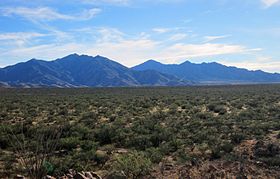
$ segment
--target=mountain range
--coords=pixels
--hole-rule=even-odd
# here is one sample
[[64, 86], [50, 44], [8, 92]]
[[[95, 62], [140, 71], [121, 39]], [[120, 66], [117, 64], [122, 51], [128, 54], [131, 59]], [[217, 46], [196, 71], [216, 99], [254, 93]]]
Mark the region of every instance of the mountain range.
[[280, 83], [280, 74], [276, 73], [268, 73], [260, 70], [252, 71], [245, 69], [234, 67], [230, 67], [214, 62], [197, 64], [187, 61], [183, 63], [179, 64], [163, 64], [154, 60], [150, 60], [143, 63], [132, 68], [133, 69], [138, 71], [151, 70], [155, 70], [162, 73], [169, 74], [173, 75], [183, 80], [188, 80], [196, 82], [198, 84], [243, 84], [266, 83]]
[[72, 54], [65, 57], [52, 61], [47, 61], [32, 59], [26, 62], [21, 63], [3, 68], [0, 68], [0, 87], [111, 87], [134, 86], [181, 86], [207, 84], [236, 84], [269, 83], [280, 83], [280, 74], [274, 73], [267, 73], [259, 70], [255, 71], [251, 71], [234, 67], [230, 67], [217, 63], [209, 63], [195, 64], [188, 61], [181, 64], [163, 64], [154, 60], [150, 60], [131, 68], [126, 67], [105, 57], [99, 56], [92, 57], [92, 56]]
[[0, 69], [0, 86], [13, 87], [105, 87], [128, 86], [175, 86], [188, 85], [190, 84], [187, 80], [182, 80], [172, 75], [160, 73], [154, 70], [145, 70], [137, 71], [126, 67], [116, 62], [104, 57], [100, 56], [93, 57], [85, 55], [72, 54], [63, 58], [52, 61], [45, 61], [33, 59], [23, 63], [20, 63]]

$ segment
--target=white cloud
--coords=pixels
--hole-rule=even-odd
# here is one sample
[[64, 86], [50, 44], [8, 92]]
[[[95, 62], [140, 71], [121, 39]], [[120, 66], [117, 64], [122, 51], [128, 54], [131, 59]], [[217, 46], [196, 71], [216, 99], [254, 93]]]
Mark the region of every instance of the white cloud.
[[78, 2], [87, 3], [85, 4], [102, 5], [116, 5], [123, 6], [139, 4], [144, 3], [149, 3], [149, 5], [154, 4], [171, 3], [178, 3], [186, 1], [184, 0], [78, 0]]
[[65, 20], [74, 18], [71, 16], [62, 14], [55, 11], [50, 8], [46, 7], [39, 8], [33, 9], [35, 8], [17, 7], [15, 8], [5, 8], [1, 9], [2, 14], [5, 16], [10, 16], [14, 15], [21, 16], [27, 19], [34, 20], [32, 19], [38, 20], [42, 20], [42, 19], [46, 20], [50, 20], [63, 19]]
[[[16, 61], [21, 60], [19, 61], [28, 60], [32, 58], [48, 60], [54, 59], [78, 52], [84, 52], [83, 50], [84, 46], [76, 43], [68, 43], [66, 44], [47, 44], [35, 46], [18, 48], [7, 51], [0, 54], [0, 59], [9, 59], [9, 62], [5, 61], [5, 65], [9, 65]], [[1, 65], [1, 60], [0, 63]]]
[[224, 35], [222, 36], [206, 36], [204, 37], [205, 41], [205, 42], [209, 42], [221, 39], [223, 39], [231, 36], [229, 35]]
[[10, 7], [6, 7], [8, 8], [1, 8], [0, 11], [2, 15], [7, 16], [11, 16], [15, 15], [16, 16], [20, 16], [31, 21], [44, 21], [63, 20], [88, 20], [94, 17], [99, 13], [101, 12], [101, 9], [95, 8], [86, 10], [81, 13], [74, 15], [69, 15], [57, 12], [57, 11], [48, 7], [31, 8], [21, 7], [14, 7], [16, 8]]
[[156, 27], [152, 29], [153, 32], [161, 34], [165, 33], [176, 32], [188, 29], [185, 27], [173, 27], [169, 28], [163, 27]]
[[265, 6], [266, 7], [268, 8], [272, 6], [280, 3], [280, 0], [261, 0], [262, 2]]
[[84, 3], [89, 4], [107, 4], [122, 5], [126, 5], [130, 3], [132, 1], [130, 0], [80, 0]]
[[101, 9], [97, 8], [91, 8], [93, 9], [84, 10], [82, 14], [79, 16], [79, 15], [75, 18], [78, 20], [89, 20], [93, 18], [102, 11]]
[[[182, 39], [187, 37], [187, 34], [176, 34], [170, 37], [169, 39], [160, 41], [161, 40], [154, 40], [147, 36], [140, 36], [132, 38], [128, 37], [124, 34], [116, 29], [104, 28], [98, 31], [102, 34], [97, 41], [98, 43], [93, 44], [85, 48], [87, 54], [95, 55], [98, 54], [107, 56], [113, 59], [118, 60], [123, 64], [128, 66], [132, 66], [140, 63], [148, 59], [155, 59], [160, 60], [167, 63], [172, 62], [180, 62], [188, 58], [201, 57], [205, 57], [221, 55], [236, 54], [249, 53], [260, 50], [262, 49], [250, 49], [244, 46], [238, 45], [221, 44], [211, 43], [192, 44], [186, 43], [178, 43], [174, 44], [174, 41]], [[171, 42], [171, 46], [166, 44], [170, 44]]]
[[117, 29], [113, 28], [101, 28], [96, 30], [99, 34], [98, 33], [99, 38], [97, 42], [97, 43], [112, 42], [116, 42], [121, 41], [124, 37], [126, 35]]
[[139, 39], [135, 40], [123, 40], [117, 43], [112, 43], [108, 42], [100, 44], [96, 44], [93, 46], [87, 49], [86, 53], [88, 54], [95, 55], [100, 54], [106, 56], [123, 64], [128, 66], [132, 66], [151, 58], [151, 57], [155, 57], [154, 54], [157, 50], [158, 42], [147, 39]]
[[154, 32], [159, 33], [166, 33], [171, 31], [173, 29], [167, 28], [156, 28], [152, 29]]
[[233, 66], [241, 68], [245, 68], [251, 70], [260, 70], [260, 69], [264, 71], [273, 73], [277, 72], [280, 73], [280, 60], [276, 60], [270, 57], [264, 57], [260, 56], [255, 59], [251, 60], [245, 60], [241, 62], [235, 62], [227, 60], [221, 61], [220, 62], [229, 66]]
[[0, 40], [18, 40], [20, 39], [25, 40], [33, 38], [45, 36], [45, 34], [38, 33], [34, 32], [20, 32], [16, 33], [4, 33], [0, 34]]
[[177, 41], [185, 39], [188, 35], [184, 33], [179, 33], [175, 34], [171, 36], [170, 36], [168, 40], [173, 41]]
[[161, 55], [161, 59], [162, 58], [169, 60], [166, 62], [179, 62], [183, 59], [193, 58], [198, 57], [211, 57], [221, 55], [235, 54], [239, 54], [246, 53], [254, 51], [258, 51], [261, 49], [249, 49], [243, 46], [239, 45], [218, 44], [212, 43], [193, 44], [189, 44], [177, 43], [170, 47], [167, 47]]
[[17, 32], [15, 33], [4, 33], [0, 34], [0, 43], [1, 41], [2, 45], [7, 44], [13, 45], [22, 46], [29, 42], [29, 41], [33, 39], [43, 37], [47, 35], [45, 34], [44, 34], [33, 32]]
[[172, 39], [162, 40], [155, 40], [148, 36], [140, 34], [139, 35], [129, 36], [118, 30], [113, 28], [97, 28], [93, 29], [89, 28], [90, 29], [82, 29], [82, 34], [86, 37], [85, 42], [81, 40], [81, 35], [77, 35], [77, 31], [69, 34], [73, 36], [74, 40], [56, 43], [52, 42], [48, 44], [33, 46], [28, 46], [12, 49], [4, 53], [0, 53], [0, 59], [5, 59], [20, 60], [33, 58], [46, 59], [53, 59], [67, 55], [71, 53], [75, 53], [86, 54], [94, 56], [99, 54], [100, 55], [106, 56], [127, 66], [132, 66], [143, 62], [148, 59], [152, 59], [159, 60], [164, 63], [177, 63], [185, 60], [189, 58], [202, 57], [214, 57], [220, 55], [236, 54], [251, 53], [261, 49], [250, 49], [244, 46], [238, 45], [210, 43], [200, 43], [196, 44], [188, 43], [175, 43]]

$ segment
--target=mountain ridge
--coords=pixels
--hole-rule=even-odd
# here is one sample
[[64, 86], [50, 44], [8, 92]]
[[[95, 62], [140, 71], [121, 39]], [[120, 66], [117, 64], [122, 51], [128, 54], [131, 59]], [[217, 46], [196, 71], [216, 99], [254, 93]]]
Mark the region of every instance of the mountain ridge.
[[0, 81], [3, 86], [22, 87], [105, 87], [128, 86], [168, 86], [171, 84], [177, 86], [188, 85], [191, 83], [179, 79], [171, 75], [161, 73], [154, 70], [135, 71], [105, 57], [99, 56], [100, 55], [94, 57], [86, 55], [71, 54], [65, 57], [57, 59], [53, 61], [46, 61], [34, 59], [24, 62], [2, 68], [0, 68]]
[[152, 70], [156, 70], [163, 73], [170, 74], [182, 79], [186, 79], [197, 82], [197, 83], [202, 84], [236, 84], [267, 83], [280, 83], [280, 74], [276, 73], [271, 73], [265, 72], [261, 70], [248, 70], [244, 68], [239, 68], [232, 66], [227, 66], [216, 62], [212, 62], [206, 63], [204, 62], [199, 64], [188, 61], [178, 64], [163, 64], [154, 60], [149, 60], [131, 68], [138, 71], [150, 69]]
[[261, 70], [248, 70], [244, 68], [239, 68], [232, 66], [228, 66], [215, 62], [192, 63], [188, 60], [179, 64], [164, 64], [155, 60], [151, 59], [143, 63], [130, 68], [108, 58], [98, 55], [94, 57], [86, 55], [70, 54], [70, 55], [51, 61], [47, 61], [34, 59], [5, 67], [0, 69], [0, 87], [64, 87], [68, 88], [81, 87], [114, 87], [137, 86], [177, 86], [200, 85], [233, 84], [248, 84], [271, 83], [280, 83], [280, 73], [268, 73]]

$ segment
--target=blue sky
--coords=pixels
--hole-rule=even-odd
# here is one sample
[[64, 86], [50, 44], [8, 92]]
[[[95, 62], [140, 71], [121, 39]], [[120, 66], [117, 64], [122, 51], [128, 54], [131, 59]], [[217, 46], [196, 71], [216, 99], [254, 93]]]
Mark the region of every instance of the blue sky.
[[179, 63], [189, 60], [195, 63], [216, 61], [224, 64], [253, 69], [260, 69], [271, 72], [280, 72], [280, 0], [66, 0], [62, 1], [56, 0], [2, 0], [0, 4], [0, 67], [6, 66], [34, 58], [47, 60], [51, 60], [65, 56], [72, 53], [85, 54], [94, 56], [98, 54], [110, 58], [127, 66], [132, 66], [143, 62], [149, 59], [154, 59], [163, 63]]

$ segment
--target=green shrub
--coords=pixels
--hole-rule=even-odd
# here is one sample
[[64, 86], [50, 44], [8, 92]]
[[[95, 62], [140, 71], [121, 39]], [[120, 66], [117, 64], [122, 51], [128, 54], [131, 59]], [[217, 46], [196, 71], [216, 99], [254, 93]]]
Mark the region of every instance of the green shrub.
[[128, 146], [132, 148], [135, 148], [141, 150], [146, 150], [144, 149], [149, 148], [153, 146], [152, 142], [150, 140], [150, 136], [148, 135], [140, 135], [136, 136], [136, 135], [132, 137], [131, 140], [128, 141]]
[[191, 157], [188, 155], [184, 149], [181, 149], [177, 151], [176, 154], [179, 162], [183, 164], [184, 164], [188, 161], [191, 161]]
[[241, 133], [235, 133], [231, 135], [231, 139], [234, 144], [238, 144], [243, 140], [245, 139], [245, 135]]
[[112, 143], [112, 140], [115, 134], [115, 128], [114, 130], [111, 126], [107, 125], [103, 125], [99, 128], [100, 129], [96, 131], [96, 137], [98, 141], [99, 141], [101, 145], [110, 144]]
[[222, 154], [220, 148], [221, 147], [216, 147], [212, 149], [211, 158], [212, 159], [214, 160], [217, 159], [221, 158]]
[[219, 113], [221, 115], [225, 114], [227, 112], [226, 108], [222, 105], [216, 104], [210, 104], [207, 106], [208, 110], [212, 111], [216, 113]]
[[151, 161], [151, 162], [155, 163], [159, 163], [162, 159], [163, 158], [163, 154], [161, 152], [158, 148], [148, 148], [145, 152], [147, 156]]
[[59, 144], [62, 149], [69, 150], [69, 151], [77, 148], [77, 147], [81, 142], [79, 138], [75, 137], [67, 137], [69, 138], [64, 138], [60, 139], [60, 143]]
[[233, 150], [234, 146], [234, 145], [228, 142], [226, 142], [221, 145], [221, 150], [222, 150], [227, 153], [229, 153]]
[[94, 149], [95, 151], [97, 148], [97, 143], [93, 142], [94, 141], [84, 140], [86, 141], [82, 141], [81, 146], [81, 148], [85, 151], [89, 151]]
[[152, 162], [141, 152], [137, 152], [135, 151], [133, 152], [118, 156], [115, 160], [112, 166], [113, 170], [118, 171], [123, 171], [128, 178], [138, 178], [149, 173], [152, 165]]
[[45, 170], [48, 175], [52, 175], [54, 171], [54, 167], [53, 164], [49, 163], [51, 162], [45, 161], [43, 164], [43, 166]]

